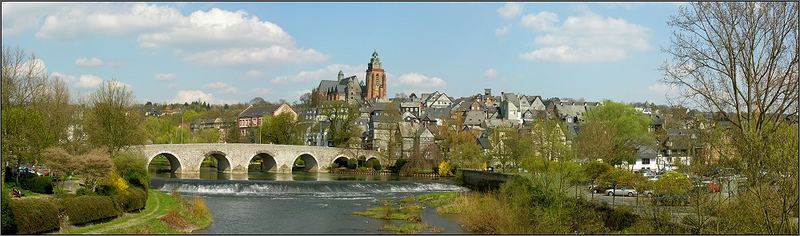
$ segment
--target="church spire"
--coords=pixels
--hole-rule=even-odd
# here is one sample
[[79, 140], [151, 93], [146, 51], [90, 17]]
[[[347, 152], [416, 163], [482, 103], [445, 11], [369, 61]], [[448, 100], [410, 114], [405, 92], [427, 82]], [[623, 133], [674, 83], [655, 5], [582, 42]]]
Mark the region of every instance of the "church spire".
[[340, 70], [338, 74], [338, 80], [336, 81], [340, 81], [344, 79], [344, 75], [342, 70]]

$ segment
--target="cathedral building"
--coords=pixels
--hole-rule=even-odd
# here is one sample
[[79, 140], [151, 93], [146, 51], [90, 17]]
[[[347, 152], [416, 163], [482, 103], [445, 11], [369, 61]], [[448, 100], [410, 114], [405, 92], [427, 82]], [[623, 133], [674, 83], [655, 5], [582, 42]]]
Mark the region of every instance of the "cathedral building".
[[338, 76], [336, 81], [330, 80], [322, 80], [316, 89], [311, 92], [314, 96], [324, 101], [343, 101], [354, 104], [362, 104], [366, 101], [382, 100], [386, 98], [386, 77], [379, 58], [377, 52], [374, 52], [366, 70], [366, 85], [354, 75], [345, 78], [343, 72], [339, 71]]

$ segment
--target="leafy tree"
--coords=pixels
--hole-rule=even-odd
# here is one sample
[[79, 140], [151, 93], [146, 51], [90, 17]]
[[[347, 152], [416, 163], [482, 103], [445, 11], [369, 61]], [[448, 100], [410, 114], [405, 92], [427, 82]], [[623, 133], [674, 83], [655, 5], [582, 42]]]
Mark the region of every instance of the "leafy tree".
[[263, 118], [264, 121], [260, 130], [262, 143], [285, 144], [296, 145], [302, 143], [300, 135], [301, 127], [291, 114], [287, 113], [282, 113], [276, 116], [267, 116]]
[[653, 135], [648, 130], [651, 120], [643, 114], [635, 110], [632, 106], [606, 100], [601, 107], [593, 108], [586, 112], [585, 119], [585, 123], [581, 128], [581, 132], [577, 138], [579, 149], [584, 158], [600, 159], [613, 165], [619, 165], [625, 163], [631, 164], [635, 161], [636, 148], [641, 145], [649, 145], [655, 142]]
[[329, 127], [328, 138], [333, 144], [333, 146], [340, 147], [345, 147], [355, 142], [350, 142], [351, 139], [360, 139], [361, 130], [355, 123], [359, 116], [359, 112], [358, 108], [343, 101], [329, 101], [324, 103], [320, 113], [326, 118], [330, 125]]
[[133, 110], [133, 96], [131, 91], [125, 86], [121, 86], [115, 81], [107, 81], [100, 85], [97, 91], [90, 95], [90, 102], [92, 106], [85, 116], [87, 117], [85, 125], [89, 140], [95, 146], [102, 147], [108, 151], [111, 156], [132, 145], [139, 145], [143, 144], [143, 131], [140, 127], [141, 120], [139, 112]]
[[80, 168], [79, 164], [79, 160], [62, 148], [52, 147], [45, 150], [42, 155], [44, 159], [50, 170], [50, 175], [55, 176], [54, 183], [56, 189], [63, 189], [63, 184], [66, 179], [73, 174], [76, 170]]
[[191, 135], [191, 141], [194, 143], [218, 143], [220, 138], [220, 134], [218, 129], [210, 128], [208, 129], [203, 129], [198, 131]]
[[227, 143], [240, 143], [241, 141], [241, 134], [239, 129], [235, 124], [234, 126], [227, 129], [225, 139]]
[[94, 192], [99, 182], [109, 176], [114, 169], [114, 164], [107, 153], [100, 149], [95, 149], [81, 156], [80, 157], [80, 166], [79, 171], [84, 181], [84, 185]]

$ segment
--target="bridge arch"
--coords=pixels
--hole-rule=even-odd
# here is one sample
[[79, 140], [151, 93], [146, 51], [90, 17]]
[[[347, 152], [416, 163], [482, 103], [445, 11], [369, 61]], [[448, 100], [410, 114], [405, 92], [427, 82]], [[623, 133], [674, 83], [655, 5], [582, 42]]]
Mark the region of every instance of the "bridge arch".
[[[317, 158], [313, 154], [306, 152], [302, 152], [291, 162], [292, 166], [292, 172], [296, 171], [315, 172], [319, 172], [319, 162]], [[298, 162], [298, 160], [302, 160], [302, 165], [296, 165]]]
[[369, 156], [371, 157], [368, 157], [365, 163], [365, 166], [368, 168], [372, 168], [375, 170], [381, 170], [382, 166], [382, 163], [381, 163], [379, 158], [373, 156]]
[[209, 157], [214, 158], [217, 162], [217, 172], [221, 173], [224, 172], [229, 172], [231, 169], [231, 161], [227, 154], [224, 152], [217, 150], [213, 150], [211, 151], [205, 152], [202, 159], [201, 160], [197, 165], [197, 169], [200, 170], [204, 161]]
[[347, 167], [348, 163], [351, 158], [343, 154], [339, 154], [331, 161], [330, 166], [338, 168], [341, 167]]
[[157, 152], [153, 155], [149, 156], [147, 160], [147, 168], [149, 169], [151, 168], [150, 164], [151, 164], [153, 160], [159, 156], [163, 156], [168, 160], [170, 167], [170, 172], [175, 173], [179, 172], [181, 171], [181, 167], [183, 166], [179, 157], [174, 153], [170, 151], [161, 151]]
[[258, 170], [266, 172], [274, 172], [278, 171], [278, 164], [275, 155], [268, 151], [258, 151], [247, 161], [248, 167], [248, 172], [251, 170], [250, 167], [253, 161], [257, 161], [259, 166]]

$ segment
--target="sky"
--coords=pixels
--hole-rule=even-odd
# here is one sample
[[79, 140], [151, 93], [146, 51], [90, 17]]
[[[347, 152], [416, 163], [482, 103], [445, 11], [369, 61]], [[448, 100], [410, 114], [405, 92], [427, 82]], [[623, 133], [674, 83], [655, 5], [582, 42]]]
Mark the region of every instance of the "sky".
[[19, 47], [37, 56], [50, 75], [65, 80], [74, 98], [86, 96], [104, 81], [113, 80], [131, 89], [138, 102], [189, 102], [199, 100], [215, 104], [246, 102], [255, 97], [261, 97], [269, 101], [296, 101], [304, 93], [317, 86], [322, 79], [335, 80], [339, 70], [364, 80], [366, 67], [373, 52], [377, 51], [387, 75], [388, 95], [441, 91], [453, 97], [475, 95], [490, 87], [493, 93], [509, 92], [550, 97], [585, 99], [592, 101], [607, 99], [625, 102], [652, 102], [664, 104], [675, 89], [660, 82], [664, 74], [658, 69], [669, 57], [661, 49], [669, 46], [671, 31], [666, 21], [677, 12], [680, 4], [672, 3], [14, 3], [2, 2], [2, 47]]

